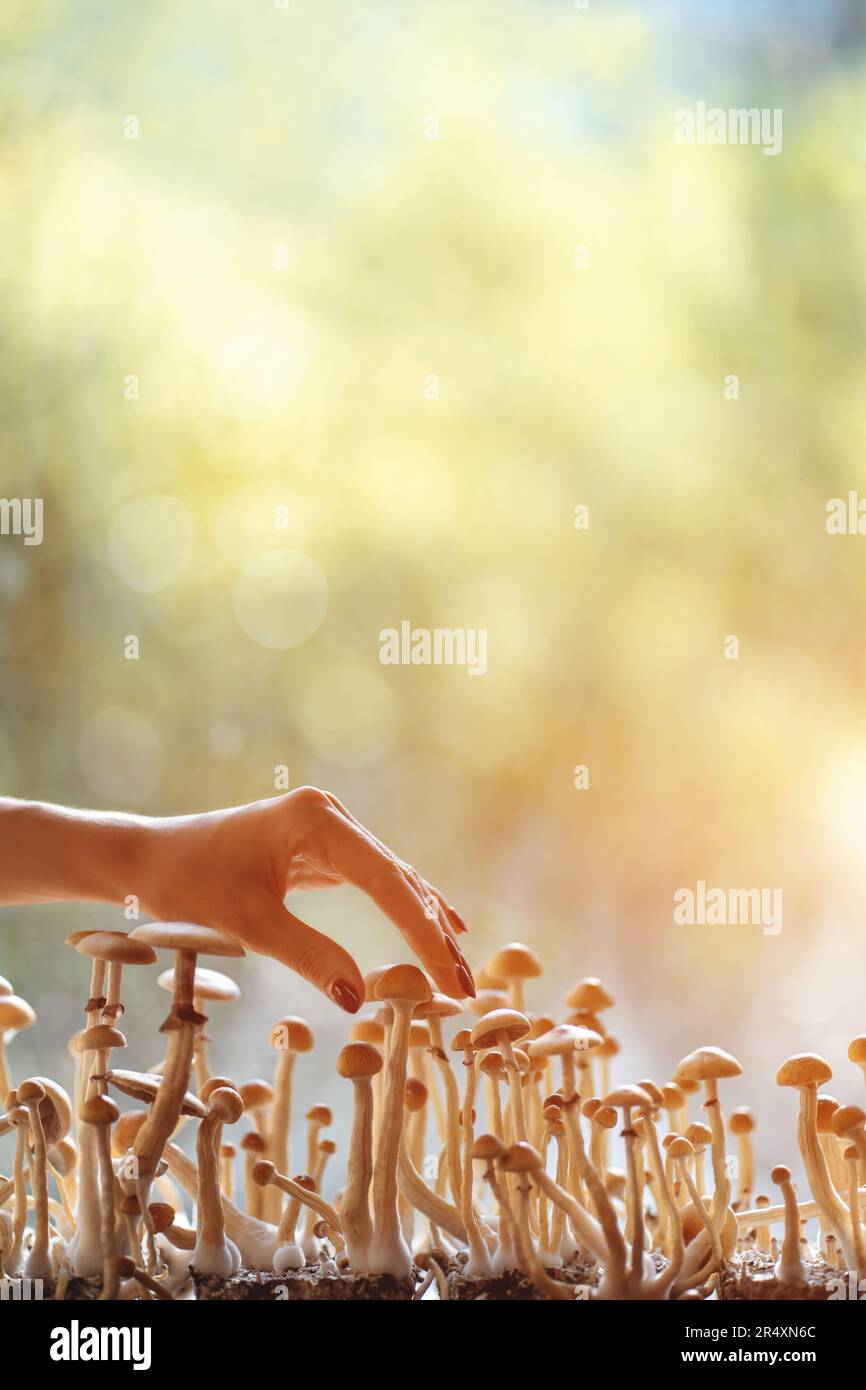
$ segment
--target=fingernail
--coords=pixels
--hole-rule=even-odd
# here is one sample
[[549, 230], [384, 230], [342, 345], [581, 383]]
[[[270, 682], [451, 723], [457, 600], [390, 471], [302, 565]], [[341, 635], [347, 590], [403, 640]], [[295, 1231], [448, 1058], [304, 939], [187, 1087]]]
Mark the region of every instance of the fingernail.
[[466, 994], [474, 998], [476, 994], [474, 982], [470, 973], [463, 965], [457, 965], [456, 970], [457, 979], [461, 987]]
[[459, 964], [463, 961], [462, 954], [453, 939], [448, 935], [444, 933], [445, 942], [447, 947], [455, 962]]
[[337, 978], [330, 986], [327, 992], [330, 998], [341, 1008], [347, 1012], [353, 1014], [357, 1012], [360, 1006], [360, 1000], [355, 990], [345, 979]]
[[453, 924], [456, 930], [462, 933], [467, 933], [469, 929], [465, 924], [463, 920], [455, 910], [449, 906], [449, 912], [453, 920]]

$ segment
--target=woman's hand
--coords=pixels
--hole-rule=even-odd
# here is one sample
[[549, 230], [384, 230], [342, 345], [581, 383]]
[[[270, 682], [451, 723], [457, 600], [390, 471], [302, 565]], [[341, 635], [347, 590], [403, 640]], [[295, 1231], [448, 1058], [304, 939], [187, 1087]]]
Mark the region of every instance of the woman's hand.
[[355, 1013], [365, 997], [362, 974], [349, 952], [287, 911], [283, 899], [292, 889], [328, 887], [345, 881], [363, 890], [394, 923], [441, 990], [457, 999], [475, 993], [471, 973], [456, 940], [466, 927], [441, 894], [365, 829], [334, 796], [308, 786], [279, 797], [202, 815], [156, 819], [104, 815], [22, 803], [0, 802], [0, 842], [5, 838], [7, 853], [0, 849], [0, 902], [41, 901], [66, 897], [121, 902], [135, 894], [143, 911], [159, 920], [184, 920], [213, 926], [251, 950], [272, 957], [298, 972], [346, 1011]]

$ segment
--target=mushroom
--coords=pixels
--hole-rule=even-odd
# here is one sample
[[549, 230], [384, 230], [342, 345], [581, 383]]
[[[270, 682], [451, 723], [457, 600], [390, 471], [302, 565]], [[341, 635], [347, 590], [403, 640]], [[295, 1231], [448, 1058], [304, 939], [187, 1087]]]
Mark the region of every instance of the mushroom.
[[346, 1242], [347, 1253], [353, 1269], [359, 1272], [366, 1272], [373, 1229], [370, 1212], [369, 1193], [373, 1170], [372, 1141], [373, 1095], [373, 1078], [382, 1070], [382, 1058], [376, 1047], [369, 1043], [358, 1041], [345, 1044], [338, 1057], [336, 1067], [339, 1076], [351, 1081], [353, 1088], [353, 1117], [348, 1162], [347, 1178], [340, 1205], [340, 1215]]
[[843, 1151], [843, 1157], [848, 1169], [848, 1202], [852, 1228], [853, 1243], [857, 1261], [856, 1268], [861, 1273], [866, 1267], [866, 1250], [864, 1246], [858, 1172], [860, 1154], [856, 1144], [848, 1144]]
[[585, 977], [577, 982], [568, 992], [565, 997], [565, 1002], [568, 1008], [597, 1014], [613, 1006], [615, 1002], [613, 996], [601, 980], [596, 977]]
[[29, 1114], [25, 1105], [19, 1105], [17, 1091], [8, 1092], [5, 1102], [9, 1120], [16, 1133], [16, 1141], [12, 1180], [14, 1196], [14, 1209], [11, 1235], [12, 1241], [11, 1250], [6, 1259], [6, 1269], [9, 1274], [16, 1275], [19, 1271], [22, 1248], [27, 1219], [27, 1168], [29, 1157]]
[[861, 1035], [854, 1038], [850, 1043], [848, 1049], [848, 1059], [860, 1068], [866, 1081], [866, 1036]]
[[223, 1193], [229, 1198], [233, 1198], [234, 1180], [234, 1162], [236, 1155], [236, 1149], [233, 1143], [222, 1143], [219, 1150], [220, 1170], [220, 1186]]
[[507, 982], [512, 1010], [524, 1013], [524, 986], [525, 980], [540, 977], [543, 972], [541, 960], [531, 948], [521, 943], [511, 943], [498, 950], [488, 963], [487, 968], [491, 976], [501, 978]]
[[191, 1263], [199, 1274], [227, 1278], [236, 1273], [240, 1263], [240, 1254], [236, 1245], [226, 1238], [219, 1178], [218, 1154], [223, 1125], [236, 1123], [244, 1111], [243, 1101], [236, 1087], [207, 1082], [201, 1089], [201, 1099], [207, 1103], [207, 1114], [200, 1123], [197, 1138], [198, 1184], [197, 1223], [197, 1237]]
[[[691, 1209], [694, 1215], [703, 1225], [709, 1240], [712, 1259], [711, 1269], [719, 1266], [722, 1259], [722, 1249], [719, 1234], [708, 1212], [702, 1197], [689, 1168], [689, 1162], [694, 1156], [694, 1147], [686, 1137], [674, 1136], [668, 1148], [668, 1154], [680, 1174], [680, 1179], [691, 1200]], [[704, 1282], [703, 1270], [700, 1282]]]
[[17, 1089], [17, 1102], [28, 1111], [32, 1148], [29, 1160], [30, 1172], [30, 1185], [35, 1207], [35, 1230], [34, 1241], [25, 1266], [25, 1276], [34, 1279], [49, 1279], [54, 1276], [49, 1251], [49, 1220], [46, 1166], [46, 1143], [39, 1103], [45, 1099], [45, 1091], [40, 1081], [34, 1078], [22, 1082]]
[[702, 1195], [705, 1191], [704, 1153], [712, 1141], [712, 1132], [709, 1127], [701, 1122], [693, 1122], [685, 1129], [685, 1136], [692, 1145], [694, 1152], [694, 1169], [696, 1186]]
[[0, 1101], [4, 1101], [12, 1087], [8, 1071], [6, 1057], [6, 1044], [19, 1032], [31, 1027], [36, 1021], [35, 1012], [25, 1000], [12, 993], [0, 994]]
[[474, 1105], [476, 1081], [475, 1060], [470, 1029], [461, 1029], [452, 1040], [452, 1050], [459, 1050], [463, 1053], [465, 1073], [464, 1097], [461, 1118], [462, 1140], [462, 1190], [460, 1196], [459, 1207], [467, 1236], [468, 1254], [464, 1269], [468, 1276], [486, 1277], [492, 1272], [488, 1249], [483, 1239], [475, 1216], [473, 1190]]
[[105, 1002], [100, 1010], [102, 1019], [115, 1021], [125, 1013], [121, 997], [122, 972], [125, 965], [147, 965], [156, 963], [156, 954], [150, 946], [123, 932], [111, 931], [87, 932], [76, 944], [76, 950], [85, 957], [103, 962], [107, 967], [107, 978]]
[[119, 1285], [118, 1250], [115, 1229], [115, 1177], [112, 1163], [110, 1129], [119, 1114], [118, 1106], [107, 1096], [95, 1095], [84, 1101], [81, 1113], [82, 1122], [94, 1129], [99, 1162], [101, 1208], [100, 1235], [101, 1242], [103, 1286], [100, 1299], [104, 1301], [116, 1299]]
[[145, 1290], [152, 1294], [159, 1300], [172, 1300], [172, 1294], [165, 1284], [154, 1278], [143, 1269], [139, 1268], [132, 1259], [126, 1256], [120, 1256], [117, 1262], [117, 1270], [119, 1278], [125, 1281], [133, 1279]]
[[193, 996], [197, 955], [204, 954], [237, 957], [245, 955], [243, 948], [209, 927], [184, 923], [159, 922], [136, 927], [129, 936], [155, 948], [176, 951], [174, 991], [170, 1013], [160, 1029], [168, 1034], [168, 1044], [163, 1069], [163, 1083], [135, 1142], [135, 1151], [139, 1167], [137, 1194], [143, 1213], [147, 1213], [150, 1187], [164, 1147], [178, 1121], [182, 1100], [188, 1086], [196, 1029], [204, 1019], [195, 1009]]
[[635, 1085], [624, 1085], [608, 1093], [604, 1099], [604, 1105], [623, 1110], [622, 1136], [625, 1142], [628, 1182], [627, 1194], [629, 1226], [632, 1238], [632, 1253], [629, 1280], [630, 1287], [638, 1289], [644, 1278], [643, 1261], [645, 1241], [645, 1228], [642, 1210], [641, 1189], [635, 1151], [637, 1136], [632, 1124], [632, 1110], [636, 1108], [643, 1109], [652, 1105], [652, 1099], [646, 1091]]
[[740, 1063], [731, 1055], [718, 1047], [704, 1046], [693, 1051], [678, 1064], [676, 1079], [678, 1083], [684, 1078], [688, 1081], [703, 1082], [705, 1089], [704, 1110], [708, 1112], [712, 1137], [711, 1151], [714, 1179], [714, 1193], [711, 1208], [711, 1216], [719, 1232], [730, 1202], [730, 1182], [727, 1174], [724, 1121], [718, 1099], [718, 1079], [739, 1076], [743, 1072]]
[[[291, 1122], [292, 1084], [296, 1057], [311, 1051], [314, 1045], [314, 1036], [309, 1024], [301, 1016], [285, 1015], [274, 1023], [269, 1034], [269, 1043], [277, 1052], [273, 1086], [270, 1145], [273, 1161], [279, 1172], [289, 1172], [289, 1143]], [[278, 1189], [274, 1189], [277, 1217], [281, 1206], [281, 1196]]]
[[[193, 984], [193, 1010], [201, 1015], [204, 1002], [229, 1002], [240, 998], [240, 988], [229, 976], [212, 969], [196, 965]], [[196, 1029], [193, 1052], [193, 1066], [199, 1092], [211, 1076], [207, 1054], [207, 1039], [202, 1022]], [[175, 975], [174, 967], [170, 967], [158, 976], [157, 983], [160, 987], [173, 994]]]
[[780, 1259], [776, 1267], [777, 1278], [803, 1283], [805, 1277], [800, 1252], [800, 1214], [790, 1169], [784, 1165], [777, 1165], [772, 1169], [771, 1180], [781, 1188], [785, 1211], [784, 1235]]
[[267, 1150], [267, 1143], [257, 1131], [250, 1131], [241, 1138], [240, 1146], [244, 1154], [245, 1203], [248, 1214], [261, 1221], [264, 1203], [261, 1185], [256, 1184], [253, 1177], [253, 1169], [258, 1162], [263, 1160]]
[[[500, 1050], [507, 1072], [510, 1090], [513, 1134], [516, 1140], [526, 1142], [528, 1138], [521, 1080], [512, 1044], [528, 1036], [531, 1024], [524, 1014], [514, 1009], [499, 1009], [483, 1016], [472, 1029], [470, 1034], [472, 1046], [477, 1052], [496, 1047]], [[531, 1047], [538, 1047], [536, 1042]]]
[[817, 1054], [803, 1053], [788, 1058], [778, 1069], [776, 1079], [777, 1085], [799, 1089], [800, 1097], [797, 1130], [797, 1137], [809, 1184], [827, 1231], [835, 1234], [839, 1239], [850, 1268], [856, 1268], [852, 1231], [846, 1208], [833, 1186], [817, 1133], [817, 1088], [831, 1079], [832, 1071], [828, 1063]]
[[275, 1183], [284, 1193], [298, 1198], [302, 1204], [315, 1210], [324, 1220], [327, 1226], [329, 1239], [341, 1249], [344, 1245], [340, 1218], [336, 1209], [311, 1188], [294, 1181], [279, 1173], [269, 1160], [261, 1160], [253, 1167], [253, 1180], [262, 1187]]
[[393, 1022], [386, 1065], [382, 1120], [374, 1162], [373, 1185], [374, 1236], [369, 1248], [369, 1267], [373, 1273], [387, 1273], [397, 1278], [407, 1278], [411, 1274], [412, 1258], [400, 1231], [397, 1198], [397, 1169], [400, 1151], [409, 1038], [412, 1014], [415, 1007], [430, 1000], [432, 993], [428, 980], [420, 969], [411, 965], [398, 965], [387, 968], [378, 978], [373, 987], [375, 998], [392, 1006]]
[[[550, 1278], [544, 1269], [534, 1247], [529, 1220], [529, 1173], [537, 1180], [543, 1171], [541, 1156], [527, 1143], [522, 1141], [504, 1150], [496, 1160], [497, 1167], [502, 1171], [516, 1176], [518, 1206], [516, 1215], [512, 1214], [512, 1221], [520, 1262], [526, 1276], [543, 1293], [556, 1300], [573, 1301], [575, 1296], [573, 1288]], [[510, 1210], [509, 1199], [506, 1193], [502, 1191], [500, 1199], [506, 1210]]]
[[429, 1001], [425, 1001], [416, 1006], [413, 1016], [426, 1020], [430, 1033], [431, 1052], [443, 1084], [445, 1095], [445, 1142], [448, 1179], [454, 1201], [459, 1204], [462, 1190], [462, 1167], [460, 1153], [459, 1117], [460, 1113], [459, 1089], [444, 1046], [442, 1031], [442, 1018], [456, 1016], [463, 1010], [461, 1005], [444, 995], [434, 992]]
[[747, 1107], [739, 1107], [731, 1111], [729, 1122], [730, 1132], [737, 1137], [739, 1148], [739, 1175], [737, 1200], [734, 1205], [735, 1209], [748, 1205], [752, 1190], [754, 1169], [752, 1145], [750, 1136], [755, 1126], [753, 1112]]

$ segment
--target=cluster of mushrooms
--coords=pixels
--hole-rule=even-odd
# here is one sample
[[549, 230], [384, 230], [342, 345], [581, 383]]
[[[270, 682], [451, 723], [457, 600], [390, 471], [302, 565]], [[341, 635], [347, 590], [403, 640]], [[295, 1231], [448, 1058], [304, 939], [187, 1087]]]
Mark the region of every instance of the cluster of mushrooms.
[[[832, 1078], [828, 1063], [811, 1053], [784, 1061], [776, 1081], [799, 1092], [797, 1139], [812, 1198], [799, 1201], [787, 1166], [771, 1170], [779, 1201], [754, 1192], [750, 1110], [734, 1109], [725, 1125], [718, 1086], [742, 1071], [735, 1058], [717, 1047], [702, 1046], [682, 1059], [668, 1083], [612, 1081], [621, 1050], [601, 1019], [615, 1002], [600, 979], [582, 978], [566, 994], [566, 1020], [525, 1011], [524, 988], [542, 967], [526, 945], [508, 944], [477, 973], [478, 995], [462, 1004], [434, 991], [422, 970], [410, 963], [381, 967], [366, 977], [368, 1013], [355, 1018], [335, 1069], [351, 1086], [352, 1125], [342, 1189], [332, 1204], [322, 1195], [324, 1174], [337, 1146], [323, 1134], [333, 1121], [327, 1104], [308, 1109], [302, 1173], [293, 1146], [293, 1084], [297, 1059], [315, 1046], [309, 1024], [294, 1015], [275, 1021], [267, 1040], [276, 1053], [273, 1080], [238, 1081], [210, 1073], [204, 1007], [240, 995], [229, 976], [197, 964], [200, 956], [240, 957], [244, 950], [211, 928], [183, 923], [151, 923], [131, 930], [76, 932], [66, 942], [91, 963], [84, 1029], [69, 1041], [76, 1066], [72, 1096], [44, 1075], [11, 1082], [4, 1044], [35, 1021], [34, 1012], [0, 976], [0, 1135], [15, 1133], [12, 1173], [0, 1176], [0, 1277], [43, 1280], [55, 1298], [245, 1297], [245, 1290], [338, 1288], [360, 1298], [393, 1297], [588, 1299], [694, 1299], [725, 1295], [733, 1275], [742, 1296], [815, 1297], [841, 1269], [865, 1273], [866, 1113], [818, 1091]], [[171, 993], [164, 1060], [147, 1072], [121, 1068], [124, 968], [155, 965], [158, 951], [175, 953], [157, 983]], [[189, 1123], [197, 1125], [194, 1161], [176, 1139]], [[866, 1073], [866, 1037], [851, 1042], [848, 1057]], [[739, 1151], [734, 1184], [727, 1149], [735, 1140]], [[236, 1144], [226, 1132], [244, 1119], [246, 1131]], [[810, 1245], [806, 1223], [818, 1217], [818, 1239]], [[617, 1127], [621, 1168], [610, 1162]], [[448, 1019], [458, 1020], [449, 1043], [442, 1033]]]

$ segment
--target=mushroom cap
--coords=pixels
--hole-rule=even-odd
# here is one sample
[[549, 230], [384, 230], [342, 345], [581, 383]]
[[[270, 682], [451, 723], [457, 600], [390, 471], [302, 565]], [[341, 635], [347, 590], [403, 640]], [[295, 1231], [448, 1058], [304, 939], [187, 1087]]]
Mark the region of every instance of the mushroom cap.
[[477, 1015], [482, 1016], [496, 1010], [509, 1007], [510, 997], [506, 992], [487, 988], [477, 989], [476, 996], [465, 1001], [465, 1006], [471, 1012]]
[[110, 963], [129, 965], [137, 964], [144, 965], [156, 963], [157, 956], [152, 947], [126, 933], [106, 930], [87, 933], [76, 944], [77, 951], [82, 955]]
[[552, 1015], [528, 1013], [527, 1016], [530, 1022], [530, 1031], [528, 1036], [530, 1040], [540, 1037], [556, 1026], [556, 1020]]
[[323, 1139], [318, 1145], [318, 1152], [328, 1156], [333, 1155], [336, 1151], [337, 1146], [334, 1140], [328, 1139]]
[[694, 1154], [694, 1148], [687, 1138], [683, 1136], [671, 1136], [671, 1141], [667, 1148], [672, 1159], [686, 1159], [691, 1158]]
[[430, 1000], [418, 1004], [413, 1011], [413, 1018], [420, 1019], [435, 1017], [443, 1018], [456, 1016], [464, 1010], [464, 1003], [453, 999], [446, 995], [433, 991]]
[[856, 1036], [850, 1043], [848, 1049], [848, 1059], [852, 1062], [859, 1065], [866, 1064], [866, 1036]]
[[832, 1076], [832, 1069], [825, 1059], [814, 1053], [801, 1053], [788, 1058], [779, 1068], [776, 1075], [776, 1083], [781, 1086], [803, 1087], [821, 1085], [830, 1080]]
[[578, 1049], [584, 1050], [601, 1045], [602, 1037], [591, 1030], [564, 1023], [555, 1026], [529, 1042], [526, 1049], [531, 1057], [563, 1056]]
[[790, 1168], [783, 1164], [775, 1166], [771, 1171], [771, 1179], [775, 1184], [779, 1185], [789, 1182], [792, 1176]]
[[[839, 1107], [835, 1112], [831, 1123], [833, 1132], [839, 1137], [843, 1137], [853, 1129], [862, 1127], [866, 1120], [866, 1112], [860, 1107], [852, 1105]], [[22, 1090], [19, 1086], [19, 1098]]]
[[485, 1075], [501, 1079], [507, 1076], [504, 1060], [500, 1051], [494, 1048], [482, 1054], [478, 1062], [479, 1068]]
[[618, 1108], [625, 1108], [634, 1107], [647, 1108], [653, 1105], [652, 1098], [642, 1087], [630, 1084], [626, 1084], [618, 1087], [609, 1092], [604, 1098], [603, 1105]]
[[[106, 1074], [106, 1081], [117, 1089], [137, 1101], [151, 1104], [156, 1098], [163, 1081], [162, 1076], [149, 1073], [144, 1073], [123, 1069], [111, 1069]], [[199, 1099], [190, 1092], [185, 1092], [182, 1103], [181, 1114], [201, 1119], [206, 1116], [206, 1108]]]
[[[249, 1131], [242, 1138], [240, 1142], [240, 1147], [247, 1152], [254, 1152], [263, 1153], [267, 1147], [267, 1141], [256, 1131]], [[271, 1164], [269, 1166], [273, 1169], [275, 1165]]]
[[1, 975], [0, 976], [0, 997], [10, 995], [14, 993], [13, 987], [7, 978]]
[[747, 1107], [739, 1107], [731, 1111], [728, 1120], [728, 1125], [731, 1133], [735, 1135], [747, 1134], [753, 1131], [755, 1127], [755, 1120], [752, 1111]]
[[685, 1097], [681, 1086], [674, 1082], [664, 1083], [661, 1089], [663, 1104], [668, 1110], [678, 1109], [683, 1105]]
[[700, 1121], [696, 1121], [688, 1124], [685, 1134], [695, 1148], [705, 1147], [711, 1143], [712, 1139], [712, 1131], [707, 1125]]
[[472, 1048], [472, 1035], [469, 1029], [465, 1028], [457, 1031], [451, 1039], [450, 1048], [453, 1051], [465, 1051]]
[[522, 943], [514, 942], [506, 945], [496, 952], [487, 963], [487, 969], [493, 977], [497, 976], [507, 980], [537, 978], [543, 973], [542, 962], [536, 953], [529, 947]]
[[594, 1112], [592, 1116], [593, 1123], [600, 1125], [602, 1128], [609, 1129], [613, 1128], [617, 1122], [617, 1113], [615, 1107], [604, 1104], [600, 1104]]
[[676, 1070], [676, 1080], [679, 1081], [681, 1076], [694, 1081], [703, 1081], [737, 1076], [742, 1073], [742, 1066], [732, 1055], [715, 1046], [705, 1046], [697, 1049], [682, 1059]]
[[112, 1135], [112, 1146], [115, 1156], [122, 1156], [132, 1147], [139, 1131], [147, 1118], [147, 1110], [131, 1110], [121, 1114], [116, 1122]]
[[69, 1132], [72, 1122], [72, 1109], [70, 1097], [60, 1085], [51, 1079], [43, 1076], [38, 1076], [29, 1079], [38, 1083], [43, 1088], [43, 1096], [39, 1103], [39, 1111], [47, 1145], [57, 1145]]
[[419, 1111], [426, 1103], [428, 1094], [426, 1085], [419, 1079], [414, 1077], [408, 1077], [405, 1082], [404, 1093], [404, 1102], [406, 1109], [412, 1112]]
[[505, 1034], [512, 1043], [526, 1037], [530, 1030], [530, 1023], [524, 1014], [512, 1009], [501, 1008], [486, 1014], [475, 1024], [471, 1031], [471, 1036], [473, 1047], [480, 1050], [496, 1046], [500, 1037]]
[[528, 1142], [520, 1141], [505, 1149], [497, 1161], [497, 1166], [507, 1172], [528, 1172], [535, 1171], [543, 1167], [543, 1161], [540, 1154]]
[[274, 1095], [273, 1089], [268, 1082], [260, 1078], [255, 1078], [237, 1087], [243, 1100], [246, 1109], [251, 1110], [272, 1103]]
[[613, 1035], [605, 1034], [601, 1045], [597, 1050], [597, 1056], [608, 1058], [619, 1055], [620, 1051], [620, 1046], [618, 1041]]
[[[274, 1164], [268, 1160], [259, 1160], [252, 1166], [251, 1175], [254, 1181], [261, 1186], [266, 1186], [270, 1184], [277, 1171]], [[246, 1135], [242, 1143], [242, 1147], [253, 1147], [246, 1145], [246, 1140], [253, 1137], [258, 1138], [261, 1136]]]
[[384, 1045], [385, 1029], [380, 1020], [374, 1017], [357, 1018], [350, 1028], [350, 1041], [379, 1046]]
[[78, 1161], [78, 1152], [74, 1141], [69, 1138], [63, 1138], [51, 1145], [49, 1149], [49, 1157], [52, 1165], [62, 1176], [66, 1176], [74, 1171]]
[[365, 1002], [370, 1003], [379, 1002], [375, 992], [375, 986], [380, 978], [389, 970], [395, 968], [390, 964], [375, 967], [364, 975], [365, 995]]
[[74, 948], [84, 939], [89, 935], [93, 934], [94, 929], [92, 928], [82, 930], [78, 930], [71, 933], [64, 939], [64, 944]]
[[[197, 965], [194, 972], [193, 996], [199, 998], [212, 1001], [226, 1001], [238, 999], [241, 993], [239, 986], [227, 976], [217, 971]], [[161, 972], [157, 980], [158, 986], [173, 993], [175, 984], [175, 970], [173, 966]]]
[[136, 926], [128, 935], [155, 948], [182, 951], [191, 951], [197, 954], [215, 955], [240, 958], [246, 954], [244, 948], [209, 926], [180, 922], [155, 922]]
[[381, 1071], [383, 1063], [382, 1056], [375, 1046], [363, 1040], [349, 1042], [343, 1047], [338, 1056], [336, 1066], [337, 1073], [342, 1077], [352, 1080], [370, 1078]]
[[36, 1020], [35, 1010], [22, 998], [14, 994], [0, 995], [0, 1032], [11, 1031], [21, 1031], [35, 1024]]
[[474, 1159], [489, 1161], [497, 1159], [504, 1151], [504, 1146], [496, 1136], [485, 1132], [476, 1138], [472, 1148], [470, 1156]]
[[512, 1050], [513, 1056], [518, 1072], [522, 1077], [526, 1077], [532, 1069], [532, 1063], [527, 1053], [517, 1046], [513, 1046]]
[[316, 1103], [307, 1111], [305, 1119], [310, 1122], [325, 1126], [330, 1126], [333, 1121], [333, 1116], [330, 1107], [322, 1103]]
[[487, 965], [482, 965], [474, 971], [475, 982], [479, 990], [491, 990], [499, 992], [506, 992], [508, 983], [502, 976], [494, 974]]
[[219, 1088], [228, 1088], [234, 1090], [239, 1093], [236, 1083], [230, 1077], [211, 1075], [202, 1085], [199, 1089], [199, 1098], [206, 1104], [215, 1090]]
[[576, 983], [568, 992], [565, 997], [565, 1002], [568, 1007], [575, 1010], [587, 1010], [593, 1012], [601, 1011], [612, 1006], [615, 1002], [613, 996], [598, 977], [585, 977]]
[[833, 1115], [839, 1107], [839, 1102], [833, 1097], [826, 1095], [817, 1095], [816, 1124], [818, 1133], [828, 1134], [833, 1132], [831, 1123]]
[[83, 1101], [80, 1111], [80, 1117], [83, 1122], [95, 1125], [110, 1125], [116, 1121], [120, 1113], [117, 1105], [110, 1097], [97, 1095]]
[[37, 1105], [45, 1099], [45, 1090], [39, 1078], [30, 1078], [20, 1083], [16, 1088], [18, 1104], [26, 1106]]
[[122, 1032], [111, 1025], [103, 1023], [84, 1030], [78, 1035], [77, 1044], [77, 1052], [87, 1052], [102, 1049], [116, 1049], [127, 1047], [127, 1039]]
[[375, 1000], [416, 1005], [428, 1002], [432, 997], [432, 989], [426, 976], [420, 968], [411, 964], [390, 966], [375, 982], [373, 992]]
[[301, 1017], [287, 1015], [276, 1021], [271, 1027], [268, 1039], [270, 1046], [278, 1050], [299, 1053], [307, 1053], [314, 1048], [314, 1035], [308, 1022]]
[[572, 1025], [588, 1028], [599, 1033], [603, 1038], [607, 1036], [604, 1024], [597, 1014], [587, 1010], [574, 1010], [566, 1017], [565, 1022]]
[[653, 1081], [646, 1079], [641, 1079], [637, 1084], [650, 1095], [651, 1100], [656, 1107], [663, 1106], [664, 1102], [662, 1091], [657, 1087]]
[[244, 1112], [244, 1103], [239, 1093], [234, 1087], [224, 1086], [218, 1086], [210, 1092], [208, 1099], [208, 1110], [217, 1114], [225, 1123], [232, 1124], [236, 1123]]

